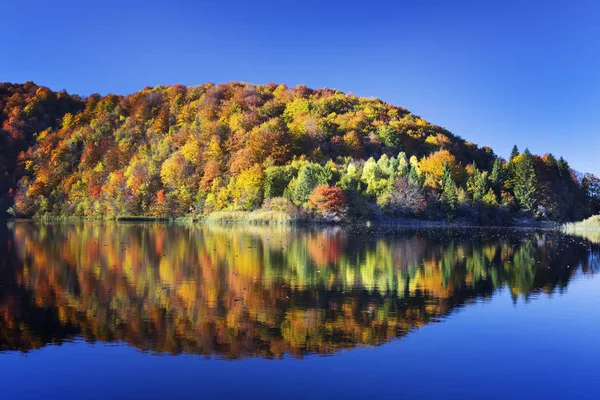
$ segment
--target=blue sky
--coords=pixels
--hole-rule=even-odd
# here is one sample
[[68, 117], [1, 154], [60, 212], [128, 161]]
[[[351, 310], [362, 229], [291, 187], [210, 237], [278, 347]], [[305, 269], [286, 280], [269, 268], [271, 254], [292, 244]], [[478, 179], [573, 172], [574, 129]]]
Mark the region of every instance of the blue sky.
[[500, 156], [507, 157], [513, 144], [539, 154], [550, 152], [566, 158], [575, 169], [600, 173], [600, 2], [583, 0], [465, 1], [201, 1], [53, 1], [3, 2], [0, 6], [2, 41], [0, 48], [0, 81], [22, 82], [29, 81], [85, 96], [95, 92], [128, 94], [147, 86], [179, 83], [189, 85], [235, 81], [266, 83], [306, 84], [310, 87], [330, 87], [362, 96], [376, 97], [403, 107], [477, 144], [491, 146]]

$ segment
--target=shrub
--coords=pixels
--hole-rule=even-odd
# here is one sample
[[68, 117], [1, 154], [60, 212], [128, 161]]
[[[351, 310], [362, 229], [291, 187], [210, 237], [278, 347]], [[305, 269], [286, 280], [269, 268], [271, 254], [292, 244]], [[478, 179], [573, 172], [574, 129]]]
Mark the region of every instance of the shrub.
[[297, 209], [294, 205], [290, 200], [283, 197], [274, 197], [265, 199], [261, 207], [261, 211], [266, 211], [281, 212], [286, 213], [290, 215], [294, 215], [297, 213]]
[[395, 181], [392, 193], [389, 200], [388, 208], [392, 213], [409, 216], [421, 214], [427, 207], [427, 202], [425, 194], [420, 185], [404, 177], [400, 177]]

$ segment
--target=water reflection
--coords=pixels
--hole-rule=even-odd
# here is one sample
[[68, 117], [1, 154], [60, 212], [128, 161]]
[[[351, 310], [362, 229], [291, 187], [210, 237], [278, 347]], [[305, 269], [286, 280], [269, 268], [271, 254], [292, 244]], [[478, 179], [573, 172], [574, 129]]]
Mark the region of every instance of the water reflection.
[[80, 337], [90, 341], [122, 341], [144, 350], [161, 353], [189, 353], [230, 358], [300, 356], [309, 353], [330, 354], [344, 348], [381, 344], [409, 333], [416, 328], [449, 315], [455, 309], [507, 287], [514, 299], [527, 301], [538, 294], [564, 290], [575, 274], [598, 271], [599, 246], [580, 238], [545, 232], [486, 231], [482, 230], [405, 232], [397, 235], [352, 234], [336, 228], [314, 229], [254, 227], [182, 226], [160, 224], [102, 223], [53, 224], [11, 223], [0, 230], [0, 349], [26, 351]]

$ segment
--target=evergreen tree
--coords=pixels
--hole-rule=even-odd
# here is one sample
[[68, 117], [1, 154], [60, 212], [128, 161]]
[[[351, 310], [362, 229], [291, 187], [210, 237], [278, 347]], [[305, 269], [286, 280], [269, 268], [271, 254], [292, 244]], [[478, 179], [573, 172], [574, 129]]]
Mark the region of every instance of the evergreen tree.
[[455, 218], [456, 209], [458, 205], [458, 191], [456, 185], [451, 177], [445, 180], [442, 196], [442, 205], [446, 213], [447, 219], [450, 221]]
[[559, 170], [559, 174], [561, 178], [568, 177], [570, 172], [570, 168], [568, 164], [565, 159], [561, 156], [557, 163], [558, 168]]
[[512, 149], [510, 157], [510, 161], [511, 161], [515, 158], [520, 154], [517, 146], [515, 144]]
[[416, 185], [421, 185], [420, 178], [418, 174], [417, 169], [415, 166], [411, 166], [410, 169], [408, 176], [408, 180], [411, 184]]
[[533, 211], [537, 200], [537, 179], [534, 167], [533, 157], [527, 148], [522, 158], [516, 168], [516, 176], [514, 192], [516, 198], [522, 208], [527, 211]]
[[444, 191], [448, 180], [452, 180], [451, 170], [449, 165], [447, 161], [445, 162], [444, 163], [443, 168], [440, 180], [440, 186]]
[[402, 152], [401, 151], [398, 155], [397, 174], [399, 176], [403, 176], [409, 173], [409, 166], [410, 168], [409, 162], [406, 156], [406, 153]]
[[492, 172], [490, 177], [493, 188], [496, 192], [499, 192], [503, 182], [503, 169], [502, 160], [498, 158], [494, 161]]
[[486, 194], [488, 190], [487, 177], [487, 172], [479, 172], [478, 176], [476, 177], [475, 188], [473, 195], [474, 201], [481, 201]]
[[317, 164], [310, 163], [302, 167], [300, 171], [294, 188], [293, 197], [294, 202], [298, 205], [305, 203], [309, 198], [314, 188], [319, 185], [326, 184], [326, 176], [324, 176], [322, 167]]
[[548, 168], [552, 168], [557, 167], [558, 163], [556, 159], [553, 154], [551, 154], [551, 153], [547, 155], [546, 160], [546, 164]]
[[333, 183], [334, 179], [334, 172], [329, 163], [325, 164], [321, 169], [321, 173], [319, 179], [320, 184], [329, 184]]
[[478, 169], [475, 163], [473, 163], [473, 172], [469, 178], [467, 185], [467, 189], [472, 193], [473, 202], [477, 202], [481, 201], [486, 194], [488, 190], [487, 179], [487, 172], [483, 172]]

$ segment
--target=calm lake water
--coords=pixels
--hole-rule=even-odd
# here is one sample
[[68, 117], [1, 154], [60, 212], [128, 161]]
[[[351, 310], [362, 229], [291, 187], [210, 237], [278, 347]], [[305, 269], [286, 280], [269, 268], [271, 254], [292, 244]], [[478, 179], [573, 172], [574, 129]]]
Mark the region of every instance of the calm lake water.
[[187, 226], [147, 223], [105, 223], [43, 224], [12, 222], [0, 224], [0, 374], [2, 381], [1, 399], [167, 399], [352, 399], [525, 398], [530, 399], [599, 398], [600, 332], [600, 245], [591, 240], [552, 232], [480, 229], [354, 233], [335, 228]]

